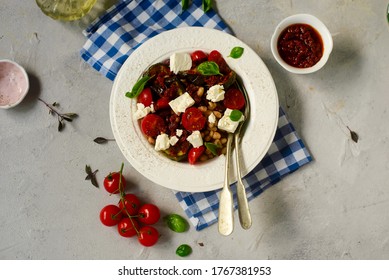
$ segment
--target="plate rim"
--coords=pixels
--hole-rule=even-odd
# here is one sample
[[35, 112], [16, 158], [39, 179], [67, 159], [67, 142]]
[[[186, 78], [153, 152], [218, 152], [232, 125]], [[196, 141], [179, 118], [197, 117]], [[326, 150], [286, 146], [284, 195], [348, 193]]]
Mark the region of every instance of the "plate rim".
[[[111, 126], [117, 145], [126, 159], [137, 171], [150, 180], [157, 184], [175, 191], [196, 192], [212, 191], [222, 187], [222, 182], [214, 183], [198, 186], [194, 190], [194, 187], [182, 186], [176, 187], [173, 180], [164, 177], [161, 182], [161, 177], [154, 174], [144, 174], [144, 169], [139, 164], [139, 159], [133, 156], [128, 154], [124, 145], [121, 140], [121, 136], [117, 126], [117, 122], [115, 112], [116, 98], [118, 98], [117, 91], [119, 86], [122, 81], [124, 73], [136, 56], [142, 56], [142, 51], [150, 47], [153, 43], [166, 37], [172, 36], [194, 34], [200, 33], [204, 35], [211, 35], [220, 36], [227, 41], [230, 40], [240, 44], [245, 50], [245, 52], [249, 51], [261, 64], [261, 69], [264, 73], [271, 89], [273, 98], [274, 114], [272, 129], [269, 135], [264, 149], [259, 153], [256, 161], [251, 163], [244, 171], [244, 176], [253, 170], [263, 158], [269, 149], [274, 138], [278, 123], [279, 113], [279, 103], [277, 90], [272, 75], [264, 62], [259, 55], [254, 52], [248, 45], [236, 37], [232, 35], [219, 30], [202, 27], [181, 27], [165, 31], [149, 39], [145, 42], [130, 55], [123, 64], [118, 73], [115, 79], [111, 90], [111, 94], [109, 104], [109, 111]], [[190, 169], [191, 173], [195, 169], [187, 163], [177, 163], [165, 157], [166, 161], [174, 166], [179, 166], [184, 169]], [[214, 165], [222, 165], [224, 170], [225, 156], [219, 156], [215, 161]], [[236, 174], [234, 173], [230, 178], [231, 184], [236, 182]], [[206, 49], [201, 47], [192, 46], [187, 48], [194, 49]], [[172, 49], [168, 52], [172, 53], [176, 52], [180, 49]], [[147, 67], [146, 65], [139, 74], [138, 78]], [[136, 102], [131, 99], [131, 103]], [[129, 115], [131, 110], [128, 109]], [[158, 155], [160, 159], [162, 155]], [[158, 152], [154, 151], [155, 155]], [[242, 78], [243, 82], [246, 80]], [[146, 143], [142, 141], [143, 145]], [[215, 46], [213, 49], [217, 49]], [[122, 95], [124, 96], [124, 91]]]

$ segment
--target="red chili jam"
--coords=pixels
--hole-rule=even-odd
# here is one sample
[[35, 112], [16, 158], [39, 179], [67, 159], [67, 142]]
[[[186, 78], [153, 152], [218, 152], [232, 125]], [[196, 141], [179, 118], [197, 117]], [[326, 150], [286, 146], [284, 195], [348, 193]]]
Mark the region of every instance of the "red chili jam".
[[321, 37], [319, 33], [311, 26], [307, 24], [293, 24], [284, 29], [279, 36], [277, 45], [278, 51], [282, 59], [288, 64], [294, 67], [301, 68], [307, 68], [312, 66], [316, 64], [321, 58], [323, 54], [323, 42]]

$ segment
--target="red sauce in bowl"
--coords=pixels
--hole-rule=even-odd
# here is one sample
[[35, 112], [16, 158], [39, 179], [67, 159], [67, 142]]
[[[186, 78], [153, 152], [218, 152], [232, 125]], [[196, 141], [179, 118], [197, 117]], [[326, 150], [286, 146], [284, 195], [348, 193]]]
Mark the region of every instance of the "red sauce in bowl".
[[319, 33], [311, 26], [307, 24], [293, 24], [284, 29], [281, 33], [278, 39], [277, 46], [278, 51], [282, 59], [288, 64], [294, 67], [301, 68], [306, 68], [311, 67], [317, 63], [321, 58], [323, 54], [323, 42], [321, 37]]

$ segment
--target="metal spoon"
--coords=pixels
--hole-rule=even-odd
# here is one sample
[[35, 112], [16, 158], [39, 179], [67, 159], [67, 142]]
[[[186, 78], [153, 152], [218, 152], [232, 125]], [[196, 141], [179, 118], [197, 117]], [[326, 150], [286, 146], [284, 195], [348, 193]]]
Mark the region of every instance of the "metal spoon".
[[231, 154], [231, 147], [233, 139], [233, 133], [228, 134], [227, 146], [225, 170], [225, 179], [223, 188], [220, 195], [219, 210], [219, 214], [218, 225], [219, 233], [223, 235], [228, 235], [232, 233], [234, 224], [233, 209], [233, 197], [232, 192], [230, 188], [229, 177], [230, 162]]
[[237, 82], [238, 87], [243, 94], [244, 94], [246, 103], [244, 113], [245, 120], [239, 124], [238, 128], [235, 132], [234, 137], [236, 154], [237, 180], [237, 188], [238, 210], [240, 223], [243, 229], [248, 229], [252, 226], [252, 221], [250, 211], [246, 194], [245, 187], [242, 181], [242, 175], [240, 165], [240, 147], [239, 145], [241, 138], [243, 124], [247, 124], [250, 114], [250, 106], [248, 97], [245, 89], [240, 82]]

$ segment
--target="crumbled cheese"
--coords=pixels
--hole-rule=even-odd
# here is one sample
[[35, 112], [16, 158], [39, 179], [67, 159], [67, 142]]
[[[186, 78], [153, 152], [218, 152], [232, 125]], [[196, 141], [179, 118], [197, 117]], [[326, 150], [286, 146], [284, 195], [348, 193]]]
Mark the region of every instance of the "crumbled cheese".
[[211, 113], [208, 117], [208, 121], [211, 125], [212, 124], [216, 123], [216, 115], [215, 117], [214, 113]]
[[137, 103], [137, 110], [134, 114], [134, 118], [139, 119], [143, 118], [144, 117], [148, 114], [152, 112], [155, 112], [153, 104], [150, 104], [152, 105], [146, 107], [145, 105], [141, 103]]
[[169, 142], [171, 146], [174, 146], [179, 140], [180, 139], [176, 136], [172, 136], [171, 138], [170, 136]]
[[180, 71], [186, 71], [191, 69], [192, 65], [192, 60], [190, 54], [186, 53], [175, 53], [170, 56], [170, 70], [176, 74]]
[[226, 109], [226, 110], [223, 116], [218, 122], [218, 128], [222, 130], [226, 131], [230, 133], [234, 133], [240, 122], [241, 122], [245, 119], [244, 118], [243, 114], [239, 121], [233, 121], [230, 119], [230, 115], [232, 111], [231, 109]]
[[218, 85], [218, 84], [209, 88], [207, 92], [206, 99], [207, 99], [213, 102], [216, 102], [224, 100], [225, 94], [224, 88], [223, 85]]
[[181, 129], [176, 129], [176, 136], [181, 137], [183, 132], [183, 130]]
[[195, 103], [194, 99], [190, 96], [188, 92], [185, 92], [185, 93], [181, 95], [173, 100], [169, 102], [169, 105], [174, 112], [178, 115], [181, 112], [185, 112], [186, 109], [194, 104], [196, 104]]
[[156, 147], [154, 147], [156, 151], [159, 151], [168, 149], [170, 146], [169, 138], [167, 134], [163, 133], [159, 135], [158, 135], [156, 139], [155, 146]]
[[195, 148], [199, 147], [203, 145], [203, 140], [201, 136], [200, 131], [193, 131], [191, 135], [187, 137], [187, 141], [191, 143], [194, 148]]

